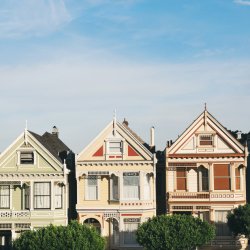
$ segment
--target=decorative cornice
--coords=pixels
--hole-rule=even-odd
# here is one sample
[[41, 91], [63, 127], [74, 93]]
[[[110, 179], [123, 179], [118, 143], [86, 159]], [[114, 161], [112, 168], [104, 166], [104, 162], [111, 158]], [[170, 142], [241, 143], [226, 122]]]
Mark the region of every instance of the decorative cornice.
[[43, 177], [56, 178], [61, 177], [59, 178], [64, 178], [64, 174], [62, 173], [0, 173], [0, 178], [9, 178], [7, 179], [14, 178], [32, 178]]
[[153, 166], [154, 162], [152, 161], [119, 161], [92, 161], [90, 162], [77, 162], [77, 166], [132, 166], [139, 166], [143, 165], [148, 166]]
[[226, 158], [235, 157], [237, 158], [244, 157], [244, 154], [240, 153], [229, 153], [221, 154], [217, 153], [207, 154], [197, 154], [193, 153], [195, 154], [170, 154], [169, 153], [168, 158]]

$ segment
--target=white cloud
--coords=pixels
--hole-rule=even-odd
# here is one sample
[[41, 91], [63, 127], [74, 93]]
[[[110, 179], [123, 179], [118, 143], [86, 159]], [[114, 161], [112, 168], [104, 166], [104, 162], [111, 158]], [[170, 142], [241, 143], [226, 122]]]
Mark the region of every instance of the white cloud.
[[11, 1], [7, 0], [3, 0], [0, 4], [1, 11], [0, 14], [0, 37], [5, 38], [20, 37], [30, 35], [40, 35], [46, 33], [52, 32], [71, 20], [71, 16], [65, 5], [65, 0], [22, 0], [24, 1], [15, 0]]
[[209, 111], [228, 128], [249, 132], [250, 117], [245, 108], [250, 104], [249, 72], [250, 62], [217, 62], [174, 64], [147, 64], [127, 63], [107, 56], [104, 62], [91, 61], [91, 57], [80, 60], [74, 57], [46, 64], [42, 64], [0, 68], [0, 81], [1, 91], [0, 95], [1, 117], [5, 117], [1, 123], [1, 129], [5, 132], [0, 141], [0, 149], [6, 147], [11, 138], [19, 133], [25, 125], [25, 120], [28, 119], [30, 129], [40, 133], [50, 129], [53, 125], [57, 125], [61, 131], [62, 138], [78, 153], [112, 118], [113, 109], [117, 108], [119, 121], [126, 117], [135, 131], [148, 141], [149, 127], [155, 125], [158, 148], [163, 148], [167, 139], [175, 139], [199, 114], [203, 109], [203, 104], [207, 101]]
[[250, 1], [244, 0], [234, 0], [235, 3], [242, 5], [250, 6]]

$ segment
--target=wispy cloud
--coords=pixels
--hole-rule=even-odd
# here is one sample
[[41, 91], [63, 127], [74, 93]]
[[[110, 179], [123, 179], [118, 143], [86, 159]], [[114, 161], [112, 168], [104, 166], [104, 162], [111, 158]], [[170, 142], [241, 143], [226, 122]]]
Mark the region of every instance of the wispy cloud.
[[15, 0], [11, 1], [7, 0], [0, 1], [0, 38], [6, 38], [21, 37], [25, 35], [39, 35], [53, 31], [71, 20], [71, 16], [69, 12], [66, 7], [64, 0], [22, 0], [24, 1]]
[[250, 1], [244, 0], [235, 0], [233, 1], [237, 4], [243, 5], [250, 6]]
[[[24, 121], [28, 118], [32, 130], [42, 133], [45, 127], [49, 129], [51, 125], [57, 125], [62, 129], [67, 142], [70, 142], [74, 150], [79, 151], [99, 132], [112, 117], [112, 110], [117, 107], [119, 120], [126, 116], [135, 128], [143, 138], [148, 138], [148, 129], [151, 125], [155, 125], [157, 129], [157, 143], [162, 148], [168, 138], [173, 139], [202, 111], [204, 102], [208, 102], [209, 110], [226, 126], [233, 129], [249, 130], [249, 117], [242, 108], [248, 105], [250, 96], [249, 83], [249, 72], [250, 62], [218, 62], [174, 64], [161, 63], [153, 64], [124, 62], [106, 56], [106, 62], [95, 61], [90, 58], [81, 59], [70, 57], [53, 62], [42, 64], [0, 68], [0, 79], [1, 93], [0, 104], [3, 108], [0, 115], [7, 118], [1, 125], [3, 131], [8, 131], [8, 136], [17, 135], [24, 125]], [[0, 148], [4, 148], [5, 140], [0, 139]], [[14, 131], [8, 127], [13, 126]]]

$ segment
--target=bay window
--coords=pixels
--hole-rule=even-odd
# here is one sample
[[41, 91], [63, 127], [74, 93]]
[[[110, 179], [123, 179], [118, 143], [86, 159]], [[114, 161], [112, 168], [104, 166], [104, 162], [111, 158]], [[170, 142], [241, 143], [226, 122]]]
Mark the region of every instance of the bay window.
[[61, 209], [63, 205], [62, 206], [63, 196], [63, 187], [57, 184], [54, 187], [55, 203], [54, 201], [55, 209]]
[[86, 196], [87, 200], [98, 200], [98, 180], [97, 176], [93, 176], [95, 175], [91, 176], [88, 176], [86, 180], [87, 181], [86, 185], [87, 183], [86, 192]]
[[139, 172], [126, 172], [124, 173], [123, 174], [123, 198], [126, 199], [139, 199], [140, 192], [139, 191], [140, 187]]
[[1, 185], [0, 188], [0, 208], [10, 208], [10, 186], [8, 185]]
[[51, 186], [50, 182], [38, 182], [34, 183], [34, 208], [37, 209], [50, 209], [51, 207]]

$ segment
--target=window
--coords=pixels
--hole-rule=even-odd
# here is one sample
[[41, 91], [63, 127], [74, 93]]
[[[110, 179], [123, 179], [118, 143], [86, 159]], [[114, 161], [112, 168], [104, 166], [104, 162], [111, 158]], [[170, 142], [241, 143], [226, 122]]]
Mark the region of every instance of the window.
[[10, 208], [10, 186], [8, 185], [1, 185], [0, 188], [0, 208]]
[[25, 209], [30, 209], [30, 188], [31, 187], [27, 186], [26, 185], [25, 189], [24, 193], [25, 191], [24, 197], [25, 195]]
[[241, 189], [240, 182], [240, 168], [239, 167], [235, 169], [235, 186], [236, 190], [240, 190]]
[[203, 221], [210, 222], [210, 215], [209, 211], [205, 211], [203, 212], [198, 212], [198, 217]]
[[54, 186], [55, 204], [54, 202], [55, 209], [60, 209], [62, 208], [63, 194], [63, 187], [58, 185], [58, 184]]
[[187, 189], [186, 176], [186, 168], [182, 168], [180, 167], [176, 169], [176, 173], [177, 185], [177, 190], [185, 190]]
[[200, 192], [204, 191], [208, 191], [209, 189], [208, 174], [208, 169], [204, 168], [206, 167], [201, 166], [198, 168], [199, 178], [199, 190]]
[[119, 229], [119, 224], [117, 220], [116, 219], [112, 219], [113, 234], [112, 237], [112, 244], [116, 246], [117, 245], [119, 245], [119, 232], [120, 234]]
[[139, 199], [139, 190], [140, 186], [139, 185], [139, 173], [137, 172], [125, 172], [127, 173], [123, 173], [123, 195], [124, 199]]
[[21, 152], [20, 155], [20, 164], [34, 164], [34, 152]]
[[119, 200], [119, 196], [118, 185], [118, 177], [114, 175], [112, 175], [111, 180], [111, 200]]
[[227, 225], [227, 217], [228, 211], [215, 211], [215, 220], [216, 232], [216, 236], [230, 236], [231, 234], [229, 229]]
[[34, 183], [34, 208], [37, 209], [49, 209], [51, 206], [51, 187], [49, 182], [43, 182], [39, 183]]
[[122, 154], [122, 141], [110, 141], [109, 144], [109, 153], [120, 154]]
[[214, 164], [214, 189], [217, 190], [230, 190], [230, 168], [229, 164]]
[[144, 177], [144, 200], [150, 200], [151, 196], [150, 183], [150, 176], [149, 174], [145, 174]]
[[133, 245], [138, 244], [136, 240], [136, 231], [138, 228], [140, 221], [140, 219], [138, 218], [125, 218], [124, 221], [124, 244], [129, 245]]
[[213, 146], [213, 136], [211, 135], [200, 135], [200, 146]]
[[97, 176], [88, 176], [87, 180], [86, 178], [87, 184], [87, 193], [86, 195], [88, 200], [98, 200], [98, 180]]

